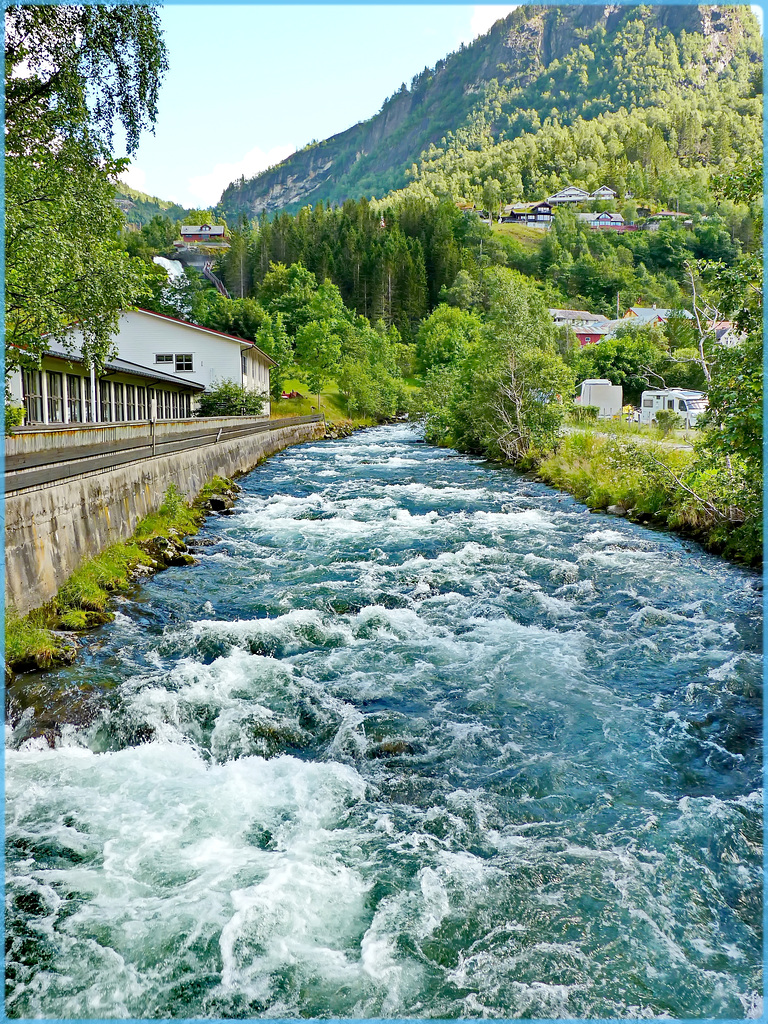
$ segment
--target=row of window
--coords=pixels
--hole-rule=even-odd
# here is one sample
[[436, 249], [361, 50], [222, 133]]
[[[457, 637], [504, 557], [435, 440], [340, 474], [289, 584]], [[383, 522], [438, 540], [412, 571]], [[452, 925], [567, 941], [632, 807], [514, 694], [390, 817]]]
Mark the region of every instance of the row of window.
[[174, 354], [170, 353], [159, 353], [155, 355], [155, 364], [174, 364], [176, 372], [193, 372], [193, 355], [190, 353]]
[[[97, 410], [93, 408], [90, 380], [75, 374], [66, 374], [66, 398], [67, 422], [79, 423], [102, 422], [128, 422], [149, 419], [153, 397], [157, 400], [157, 418], [162, 419], [189, 418], [192, 414], [190, 395], [167, 390], [103, 380], [98, 380], [97, 397]], [[53, 371], [24, 370], [22, 377], [26, 423], [46, 423], [45, 409], [48, 423], [63, 423], [65, 406], [64, 373]], [[47, 402], [43, 392], [43, 382], [47, 387]]]

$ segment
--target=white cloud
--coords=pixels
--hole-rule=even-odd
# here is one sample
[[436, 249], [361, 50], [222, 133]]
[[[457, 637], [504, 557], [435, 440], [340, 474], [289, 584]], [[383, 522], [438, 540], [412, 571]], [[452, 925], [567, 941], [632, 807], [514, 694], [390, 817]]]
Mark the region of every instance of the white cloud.
[[146, 179], [146, 173], [138, 166], [131, 164], [119, 175], [119, 179], [130, 187], [140, 191], [145, 191]]
[[752, 11], [756, 17], [759, 23], [761, 34], [763, 31], [763, 10], [761, 5], [750, 5]]
[[292, 145], [275, 146], [265, 153], [259, 146], [252, 149], [237, 162], [216, 164], [209, 173], [191, 177], [188, 181], [187, 191], [200, 206], [206, 208], [217, 203], [225, 187], [242, 176], [251, 177], [286, 158], [296, 151], [296, 147]]
[[469, 35], [465, 42], [472, 40], [488, 31], [497, 20], [503, 18], [520, 5], [480, 5], [474, 7], [470, 23]]

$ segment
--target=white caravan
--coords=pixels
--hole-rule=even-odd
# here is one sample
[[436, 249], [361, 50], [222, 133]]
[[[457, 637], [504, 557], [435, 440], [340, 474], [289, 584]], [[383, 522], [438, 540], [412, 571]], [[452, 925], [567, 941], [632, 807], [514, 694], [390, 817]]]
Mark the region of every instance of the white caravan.
[[595, 406], [599, 409], [598, 418], [606, 419], [621, 415], [623, 403], [623, 391], [621, 385], [614, 385], [607, 379], [587, 379], [581, 385], [581, 395], [574, 401], [583, 406]]
[[683, 389], [644, 390], [641, 399], [640, 422], [647, 424], [655, 422], [657, 413], [663, 410], [673, 411], [683, 418], [686, 429], [695, 426], [699, 417], [705, 412], [708, 404], [707, 396], [703, 392]]

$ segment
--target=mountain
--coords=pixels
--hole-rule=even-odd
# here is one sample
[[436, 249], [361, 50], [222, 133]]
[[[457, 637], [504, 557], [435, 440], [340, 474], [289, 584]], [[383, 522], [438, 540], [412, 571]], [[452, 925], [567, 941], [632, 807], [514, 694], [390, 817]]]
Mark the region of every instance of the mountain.
[[[568, 126], [577, 121], [627, 111], [692, 107], [700, 110], [701, 131], [726, 107], [750, 94], [750, 80], [760, 66], [763, 48], [756, 19], [745, 5], [695, 6], [614, 5], [528, 6], [518, 8], [481, 37], [424, 71], [388, 99], [376, 116], [326, 140], [311, 145], [254, 178], [231, 183], [221, 196], [220, 207], [230, 221], [243, 211], [249, 215], [296, 209], [319, 200], [340, 202], [349, 197], [380, 195], [407, 185], [424, 153], [482, 118], [487, 141], [494, 143], [534, 132], [544, 123]], [[737, 127], [730, 146], [739, 144]], [[668, 134], [672, 124], [660, 126]]]
[[142, 192], [129, 186], [122, 181], [118, 181], [115, 186], [116, 192], [115, 202], [123, 212], [127, 223], [140, 227], [149, 223], [153, 216], [162, 216], [172, 220], [183, 220], [192, 211], [179, 205]]

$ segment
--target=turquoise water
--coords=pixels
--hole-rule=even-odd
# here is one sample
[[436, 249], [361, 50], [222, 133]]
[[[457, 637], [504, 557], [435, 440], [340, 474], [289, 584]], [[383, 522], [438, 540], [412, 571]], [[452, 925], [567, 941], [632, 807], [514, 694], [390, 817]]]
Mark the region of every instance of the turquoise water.
[[588, 512], [572, 499], [492, 464], [425, 446], [411, 427], [397, 425], [290, 449], [246, 476], [235, 516], [208, 519], [197, 566], [165, 571], [119, 602], [116, 622], [92, 635], [80, 664], [11, 691], [7, 733], [8, 1015], [22, 1017], [753, 1017], [761, 1014], [762, 969], [760, 580], [676, 538]]

